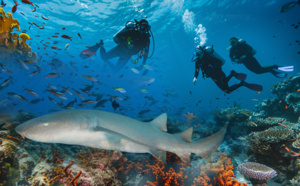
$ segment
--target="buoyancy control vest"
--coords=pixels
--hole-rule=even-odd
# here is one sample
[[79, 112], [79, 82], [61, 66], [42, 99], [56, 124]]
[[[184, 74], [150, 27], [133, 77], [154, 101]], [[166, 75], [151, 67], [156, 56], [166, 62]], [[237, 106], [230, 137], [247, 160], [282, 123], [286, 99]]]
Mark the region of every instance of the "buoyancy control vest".
[[136, 23], [132, 21], [128, 21], [123, 28], [118, 31], [113, 37], [113, 39], [116, 44], [120, 44], [120, 40], [118, 39], [118, 35], [121, 33], [131, 30], [135, 30], [137, 27]]

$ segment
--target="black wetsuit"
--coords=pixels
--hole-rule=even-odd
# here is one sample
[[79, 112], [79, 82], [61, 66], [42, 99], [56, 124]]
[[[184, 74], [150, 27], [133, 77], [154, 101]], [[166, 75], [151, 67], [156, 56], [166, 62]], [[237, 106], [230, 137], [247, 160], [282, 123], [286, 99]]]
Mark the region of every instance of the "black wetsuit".
[[[123, 68], [131, 57], [133, 55], [134, 55], [138, 54], [141, 50], [145, 49], [143, 55], [143, 64], [145, 64], [146, 60], [147, 60], [150, 42], [150, 38], [149, 40], [150, 34], [148, 33], [142, 33], [136, 30], [129, 30], [120, 33], [116, 36], [120, 43], [109, 51], [107, 53], [104, 47], [100, 47], [100, 52], [101, 58], [105, 61], [115, 57], [119, 57], [119, 59], [116, 65], [115, 70], [116, 71], [118, 71]], [[134, 46], [132, 48], [128, 48], [129, 42]]]
[[278, 73], [281, 73], [274, 70], [278, 67], [277, 65], [262, 67], [259, 63], [256, 58], [253, 57], [253, 48], [244, 41], [241, 42], [238, 42], [236, 46], [232, 46], [232, 47], [230, 50], [230, 54], [229, 56], [234, 63], [235, 61], [235, 59], [239, 59], [244, 55], [247, 57], [239, 62], [243, 64], [244, 64], [246, 68], [253, 72], [257, 74], [260, 74], [269, 72], [273, 74], [273, 75], [277, 77]]
[[233, 73], [226, 77], [225, 73], [222, 70], [222, 61], [209, 55], [208, 53], [205, 53], [202, 59], [198, 58], [196, 58], [195, 63], [195, 72], [194, 77], [197, 78], [199, 74], [200, 69], [201, 69], [203, 76], [203, 78], [207, 77], [211, 77], [218, 87], [227, 93], [230, 93], [238, 88], [242, 86], [242, 84], [235, 84], [229, 87], [228, 83], [230, 79], [235, 75]]

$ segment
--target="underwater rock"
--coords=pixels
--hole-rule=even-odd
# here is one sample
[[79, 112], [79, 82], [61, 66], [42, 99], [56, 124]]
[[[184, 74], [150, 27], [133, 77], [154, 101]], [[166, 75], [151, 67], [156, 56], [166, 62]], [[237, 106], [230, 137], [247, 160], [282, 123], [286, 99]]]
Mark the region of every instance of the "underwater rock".
[[22, 32], [19, 37], [19, 35], [15, 33], [12, 34], [14, 28], [17, 28], [19, 32], [20, 30], [20, 24], [17, 19], [13, 19], [12, 14], [10, 13], [5, 13], [2, 7], [0, 7], [0, 59], [7, 59], [5, 60], [17, 59], [24, 60], [30, 63], [32, 63], [36, 62], [37, 58], [37, 57], [36, 53], [32, 52], [31, 53], [31, 48], [26, 42], [26, 41], [31, 38], [26, 34]]

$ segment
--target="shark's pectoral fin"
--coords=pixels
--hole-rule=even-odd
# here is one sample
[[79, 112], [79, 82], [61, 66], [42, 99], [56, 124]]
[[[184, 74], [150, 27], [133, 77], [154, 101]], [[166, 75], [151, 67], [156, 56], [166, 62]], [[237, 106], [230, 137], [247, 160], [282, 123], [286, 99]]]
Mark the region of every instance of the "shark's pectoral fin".
[[156, 158], [160, 160], [165, 164], [166, 164], [166, 152], [165, 151], [161, 151], [153, 149], [151, 149], [149, 153], [155, 157]]
[[176, 154], [185, 164], [190, 165], [190, 153], [176, 153]]
[[167, 120], [167, 115], [168, 114], [164, 113], [154, 119], [150, 122], [148, 123], [151, 125], [152, 125], [156, 127], [162, 131], [167, 132], [167, 124], [166, 126]]
[[193, 127], [190, 127], [190, 128], [178, 134], [180, 135], [180, 136], [183, 140], [188, 142], [192, 142], [192, 139]]

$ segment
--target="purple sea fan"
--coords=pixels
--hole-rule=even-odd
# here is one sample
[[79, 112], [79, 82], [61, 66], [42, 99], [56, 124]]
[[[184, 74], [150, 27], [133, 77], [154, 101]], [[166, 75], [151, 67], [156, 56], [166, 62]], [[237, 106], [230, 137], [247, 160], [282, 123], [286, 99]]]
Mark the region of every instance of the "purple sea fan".
[[[239, 172], [248, 177], [252, 178], [251, 181], [257, 180], [255, 182], [263, 183], [277, 175], [277, 172], [271, 168], [262, 164], [257, 163], [253, 162], [249, 162], [245, 163], [238, 165], [237, 170], [238, 168]], [[261, 181], [258, 181], [259, 180]]]

